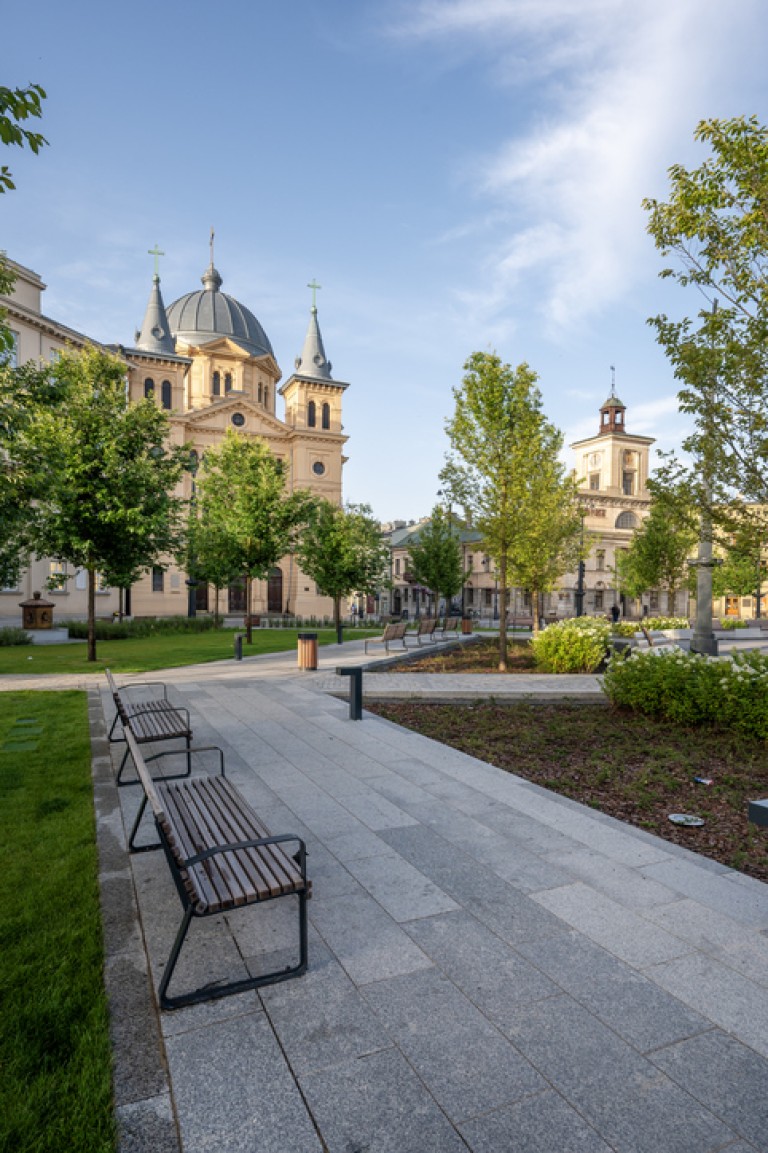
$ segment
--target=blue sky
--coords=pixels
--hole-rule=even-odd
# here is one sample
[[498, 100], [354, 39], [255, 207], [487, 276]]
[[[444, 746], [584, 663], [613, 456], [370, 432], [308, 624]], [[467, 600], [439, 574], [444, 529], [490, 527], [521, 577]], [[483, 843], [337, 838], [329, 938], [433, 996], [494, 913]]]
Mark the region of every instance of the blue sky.
[[111, 5], [93, 0], [41, 0], [13, 7], [3, 16], [2, 84], [13, 87], [39, 82], [48, 92], [42, 128], [51, 145], [38, 156], [6, 149], [18, 189], [0, 201], [0, 248], [44, 277], [46, 313], [103, 341], [130, 344], [149, 295], [156, 242], [165, 253], [160, 266], [165, 303], [197, 288], [209, 257], [209, 229], [216, 227], [215, 261], [227, 290], [260, 318], [286, 378], [303, 343], [312, 296], [306, 283], [317, 278], [319, 319], [335, 378], [351, 383], [345, 395], [346, 500], [370, 503], [380, 519], [419, 518], [433, 507], [447, 443], [444, 430], [465, 360], [473, 351], [493, 349], [513, 366], [525, 360], [539, 373], [545, 412], [571, 442], [597, 432], [599, 408], [610, 392], [612, 364], [630, 431], [656, 437], [661, 449], [677, 445], [685, 427], [677, 412], [675, 381], [645, 319], [658, 312], [695, 314], [702, 302], [657, 278], [662, 262], [645, 230], [642, 198], [665, 195], [670, 164], [698, 165], [707, 153], [692, 137], [699, 119], [753, 114], [768, 122], [764, 56], [768, 12], [762, 0], [493, 0], [236, 0], [220, 6], [193, 0]]

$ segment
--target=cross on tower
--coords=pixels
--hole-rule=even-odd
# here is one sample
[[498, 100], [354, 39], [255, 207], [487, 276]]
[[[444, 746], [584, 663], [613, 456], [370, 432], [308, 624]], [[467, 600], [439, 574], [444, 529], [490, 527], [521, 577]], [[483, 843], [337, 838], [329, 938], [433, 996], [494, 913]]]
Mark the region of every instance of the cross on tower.
[[148, 254], [153, 255], [155, 259], [154, 264], [154, 272], [155, 276], [159, 276], [159, 257], [166, 254], [162, 251], [160, 251], [157, 242], [153, 250], [148, 250]]
[[322, 287], [322, 286], [317, 283], [315, 279], [306, 286], [312, 289], [313, 294], [312, 305], [312, 309], [316, 309], [316, 291]]

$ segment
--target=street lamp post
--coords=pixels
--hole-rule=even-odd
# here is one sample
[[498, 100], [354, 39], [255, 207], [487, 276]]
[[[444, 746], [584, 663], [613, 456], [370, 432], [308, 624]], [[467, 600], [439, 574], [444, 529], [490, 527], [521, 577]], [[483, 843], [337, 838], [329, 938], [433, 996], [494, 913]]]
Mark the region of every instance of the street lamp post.
[[583, 558], [584, 538], [584, 524], [588, 509], [581, 508], [580, 513], [581, 523], [580, 534], [580, 543], [578, 567], [576, 592], [575, 593], [575, 600], [576, 616], [580, 617], [584, 615], [585, 578], [585, 563]]
[[[196, 578], [196, 558], [191, 551], [188, 557], [188, 571], [186, 584], [188, 588], [188, 605], [187, 614], [189, 618], [195, 618], [197, 607], [197, 588], [198, 582]], [[189, 518], [191, 522], [196, 515], [196, 477], [199, 461], [197, 452], [193, 449], [190, 453], [191, 492]]]
[[[701, 462], [704, 499], [700, 517], [700, 527], [698, 551], [697, 557], [688, 563], [696, 569], [696, 620], [690, 646], [692, 652], [710, 656], [718, 656], [718, 643], [712, 628], [713, 596], [712, 570], [718, 562], [713, 556], [712, 523], [710, 504], [712, 493], [712, 470], [707, 446], [710, 437], [706, 435], [704, 452]], [[717, 299], [713, 304], [712, 314], [713, 322], [717, 311]], [[707, 418], [708, 426], [712, 418], [708, 411]], [[707, 427], [706, 432], [712, 431]]]

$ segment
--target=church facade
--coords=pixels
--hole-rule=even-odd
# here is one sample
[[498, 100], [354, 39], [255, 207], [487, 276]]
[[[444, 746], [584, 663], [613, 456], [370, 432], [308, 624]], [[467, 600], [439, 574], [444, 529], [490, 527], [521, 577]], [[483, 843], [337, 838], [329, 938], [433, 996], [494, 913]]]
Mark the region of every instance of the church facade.
[[[119, 343], [107, 347], [124, 361], [130, 400], [138, 401], [148, 396], [168, 411], [171, 443], [189, 445], [194, 462], [223, 440], [228, 429], [263, 440], [282, 462], [288, 490], [307, 489], [334, 502], [341, 503], [345, 437], [342, 428], [342, 399], [348, 383], [335, 381], [323, 344], [314, 297], [302, 350], [285, 382], [269, 339], [252, 311], [222, 290], [223, 278], [214, 266], [212, 242], [210, 263], [202, 277], [202, 288], [177, 298], [166, 309], [156, 268], [142, 325], [130, 347]], [[43, 281], [32, 270], [8, 261], [17, 278], [13, 295], [1, 300], [14, 338], [13, 358], [20, 364], [32, 359], [50, 360], [64, 348], [98, 343], [44, 315], [42, 308]], [[133, 616], [184, 615], [213, 609], [213, 590], [204, 585], [192, 586], [170, 556], [165, 558], [131, 588], [123, 608]], [[255, 583], [252, 607], [255, 614], [331, 615], [331, 599], [322, 597], [291, 556], [281, 559], [266, 579]], [[40, 590], [55, 603], [55, 620], [82, 619], [86, 611], [86, 582], [84, 572], [65, 573], [68, 579], [61, 591], [46, 592], [48, 578], [63, 571], [59, 561], [33, 557], [17, 588], [0, 591], [0, 618], [15, 621], [21, 616], [18, 604]], [[222, 612], [236, 614], [245, 612], [243, 584], [236, 581], [223, 595]], [[97, 614], [104, 617], [119, 610], [118, 590], [100, 589]], [[185, 476], [180, 495], [191, 498], [195, 481], [194, 471]]]

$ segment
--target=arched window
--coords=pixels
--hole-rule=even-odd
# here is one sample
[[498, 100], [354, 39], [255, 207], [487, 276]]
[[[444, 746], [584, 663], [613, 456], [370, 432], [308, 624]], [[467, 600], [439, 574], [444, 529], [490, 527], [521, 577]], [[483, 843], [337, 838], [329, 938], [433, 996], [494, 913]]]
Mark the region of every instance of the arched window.
[[224, 378], [225, 392], [231, 391], [232, 387], [232, 373], [226, 372]]
[[221, 376], [219, 371], [214, 371], [212, 379], [212, 391], [214, 396], [221, 396]]
[[258, 402], [261, 403], [263, 399], [263, 386], [261, 382], [259, 382], [258, 387]]
[[147, 377], [144, 382], [144, 397], [149, 398], [153, 396], [154, 392], [154, 382], [153, 378]]
[[618, 529], [634, 529], [638, 527], [638, 518], [634, 513], [627, 511], [620, 513], [615, 523], [615, 527]]
[[310, 400], [308, 404], [307, 415], [307, 419], [308, 427], [316, 427], [316, 405], [314, 400]]
[[171, 382], [168, 380], [163, 380], [161, 387], [161, 404], [164, 409], [170, 410], [172, 406], [172, 393]]
[[265, 385], [264, 392], [264, 403], [265, 407], [268, 406], [268, 390], [266, 386]]
[[325, 431], [330, 429], [330, 405], [327, 403], [323, 403], [322, 408], [322, 427]]

